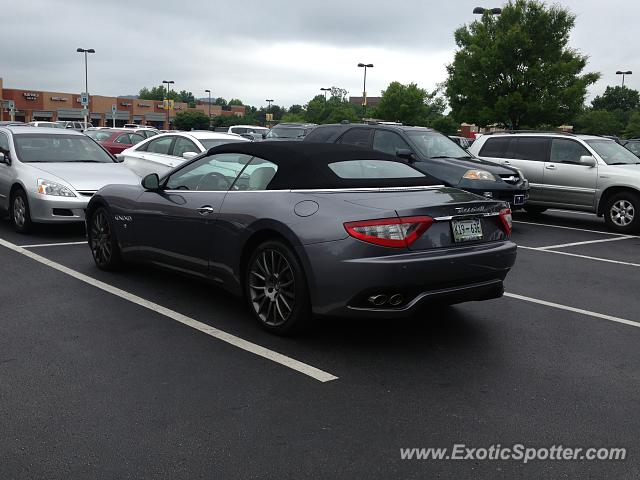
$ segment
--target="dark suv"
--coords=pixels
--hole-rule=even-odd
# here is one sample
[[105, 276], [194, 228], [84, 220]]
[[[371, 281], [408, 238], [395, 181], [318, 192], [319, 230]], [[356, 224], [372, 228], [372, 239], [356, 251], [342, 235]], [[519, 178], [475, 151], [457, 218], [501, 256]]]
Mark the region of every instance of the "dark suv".
[[509, 202], [513, 209], [521, 208], [527, 200], [529, 187], [528, 182], [517, 169], [478, 159], [472, 156], [447, 137], [436, 131], [428, 128], [377, 124], [332, 124], [318, 126], [302, 140], [306, 142], [341, 143], [366, 147], [403, 158], [417, 169], [434, 177], [447, 186], [459, 188], [476, 194]]

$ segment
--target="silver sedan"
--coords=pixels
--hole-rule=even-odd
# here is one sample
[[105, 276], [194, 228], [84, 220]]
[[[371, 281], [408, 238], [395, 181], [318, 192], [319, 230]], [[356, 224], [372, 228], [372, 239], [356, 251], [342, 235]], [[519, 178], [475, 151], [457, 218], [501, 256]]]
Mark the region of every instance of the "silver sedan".
[[102, 187], [111, 184], [139, 185], [139, 179], [134, 173], [119, 163], [105, 150], [89, 137], [75, 131], [52, 128], [13, 127], [0, 127], [0, 209], [7, 211], [14, 228], [19, 232], [25, 233], [32, 229], [34, 223], [60, 223], [83, 222], [85, 218], [85, 209], [92, 195]]

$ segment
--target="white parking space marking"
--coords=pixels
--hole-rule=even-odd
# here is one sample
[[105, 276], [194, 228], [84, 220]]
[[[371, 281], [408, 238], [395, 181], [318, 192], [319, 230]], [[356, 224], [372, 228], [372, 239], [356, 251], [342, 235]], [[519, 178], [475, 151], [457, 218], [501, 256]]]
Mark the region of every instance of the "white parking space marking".
[[513, 223], [516, 223], [532, 225], [547, 227], [557, 228], [571, 230], [580, 231], [599, 234], [605, 235], [618, 236], [625, 236], [637, 238], [639, 236], [631, 236], [612, 232], [587, 229], [557, 225], [523, 221], [518, 220], [514, 220]]
[[640, 267], [640, 264], [629, 262], [608, 259], [590, 256], [572, 253], [561, 251], [550, 250], [546, 250], [542, 248], [536, 247], [530, 247], [518, 245], [518, 249], [523, 249], [536, 251], [548, 253], [557, 254], [580, 258], [597, 261], [628, 266], [636, 267]]
[[83, 282], [169, 318], [241, 349], [272, 361], [322, 382], [327, 382], [338, 379], [338, 377], [312, 366], [248, 341], [179, 313], [138, 296], [83, 274], [0, 238], [0, 245], [23, 255]]
[[537, 247], [538, 249], [543, 250], [562, 248], [589, 244], [625, 240], [635, 238], [631, 236], [622, 236], [624, 237], [619, 237], [604, 239], [577, 242], [547, 246], [543, 247]]
[[546, 306], [571, 312], [593, 317], [640, 328], [640, 322], [625, 319], [604, 314], [590, 311], [565, 305], [559, 304], [521, 295], [505, 292], [504, 296], [524, 301]]
[[39, 244], [25, 245], [21, 245], [18, 247], [25, 248], [35, 248], [44, 247], [59, 246], [80, 245], [87, 245], [87, 241], [85, 240], [86, 241], [72, 242], [65, 242], [53, 243]]

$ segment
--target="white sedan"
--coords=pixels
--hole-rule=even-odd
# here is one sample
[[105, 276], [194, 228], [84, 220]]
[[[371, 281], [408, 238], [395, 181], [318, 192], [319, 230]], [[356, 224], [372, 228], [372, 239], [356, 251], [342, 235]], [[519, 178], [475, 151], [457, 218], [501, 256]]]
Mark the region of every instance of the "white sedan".
[[205, 131], [192, 131], [188, 132], [179, 132], [167, 133], [154, 136], [127, 149], [117, 156], [124, 165], [141, 177], [145, 176], [151, 173], [156, 173], [160, 176], [190, 159], [216, 146], [228, 143], [251, 141], [238, 135]]

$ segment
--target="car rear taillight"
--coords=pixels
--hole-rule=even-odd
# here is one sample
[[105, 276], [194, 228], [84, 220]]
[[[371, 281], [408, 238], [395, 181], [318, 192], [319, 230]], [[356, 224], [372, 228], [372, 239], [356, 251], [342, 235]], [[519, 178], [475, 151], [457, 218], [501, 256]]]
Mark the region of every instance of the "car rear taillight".
[[382, 246], [400, 248], [409, 246], [419, 238], [433, 223], [433, 218], [426, 216], [411, 217], [389, 218], [345, 223], [344, 226], [349, 235], [357, 239], [370, 243]]
[[500, 218], [502, 226], [508, 237], [511, 234], [512, 228], [512, 214], [511, 209], [507, 208], [500, 211]]

